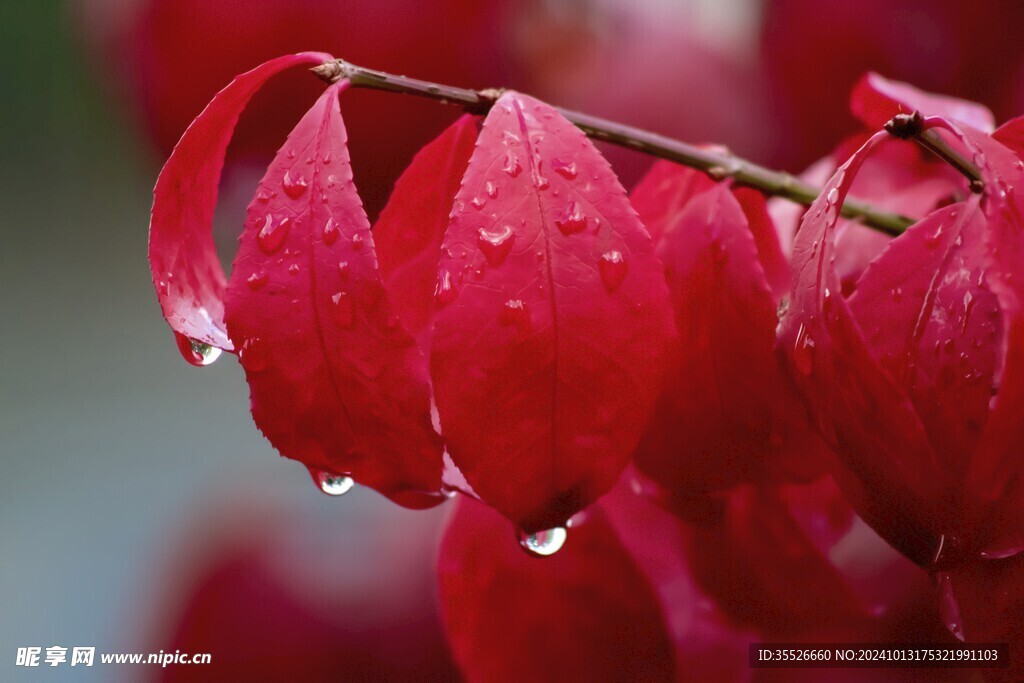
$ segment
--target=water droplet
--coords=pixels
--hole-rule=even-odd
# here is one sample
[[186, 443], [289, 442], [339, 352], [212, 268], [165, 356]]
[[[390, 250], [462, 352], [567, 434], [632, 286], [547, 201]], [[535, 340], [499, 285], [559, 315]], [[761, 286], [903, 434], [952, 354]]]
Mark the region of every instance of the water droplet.
[[586, 228], [587, 222], [586, 216], [582, 212], [577, 202], [571, 201], [562, 216], [554, 221], [560, 231], [567, 236], [581, 232]]
[[443, 306], [452, 302], [457, 297], [457, 291], [453, 285], [451, 272], [443, 268], [439, 271], [438, 280], [435, 289], [435, 298], [436, 302], [439, 306]]
[[331, 297], [334, 307], [334, 313], [336, 321], [343, 327], [347, 328], [352, 326], [354, 319], [354, 311], [351, 299], [344, 292], [338, 292]]
[[487, 196], [493, 199], [497, 198], [498, 192], [496, 185], [491, 181], [486, 181], [485, 189]]
[[627, 272], [627, 266], [623, 254], [617, 250], [611, 250], [602, 254], [598, 264], [599, 272], [603, 283], [606, 289], [610, 292], [616, 291], [623, 281]]
[[239, 359], [244, 369], [249, 372], [258, 372], [266, 369], [268, 365], [268, 360], [266, 350], [263, 344], [259, 338], [254, 337], [245, 341], [239, 351]]
[[333, 497], [341, 496], [348, 492], [353, 488], [355, 483], [352, 478], [344, 475], [335, 475], [324, 472], [318, 472], [317, 478], [321, 491], [326, 494]]
[[834, 187], [829, 190], [827, 194], [826, 199], [827, 204], [832, 205], [836, 204], [839, 199], [839, 193], [838, 188]]
[[522, 168], [516, 155], [510, 151], [506, 153], [504, 165], [502, 169], [505, 173], [514, 178], [520, 174], [522, 170]]
[[513, 325], [521, 327], [528, 326], [530, 322], [530, 316], [526, 305], [521, 299], [511, 299], [504, 303], [499, 314], [499, 321], [502, 325], [511, 326]]
[[482, 209], [485, 204], [485, 200], [481, 197], [474, 197], [470, 202], [473, 207], [478, 209]]
[[258, 202], [263, 203], [267, 203], [271, 199], [273, 195], [261, 189], [256, 193], [255, 197]]
[[801, 323], [799, 328], [794, 346], [793, 354], [795, 366], [802, 374], [809, 375], [812, 369], [814, 342], [804, 323]]
[[350, 277], [350, 267], [348, 261], [343, 261], [338, 263], [338, 273], [340, 278], [342, 282], [347, 282]]
[[325, 165], [329, 165], [331, 163], [332, 157], [330, 152], [328, 152], [323, 155], [322, 159], [322, 163]]
[[184, 359], [193, 366], [201, 367], [210, 365], [216, 361], [222, 354], [222, 350], [211, 345], [175, 332], [175, 337], [179, 351]]
[[364, 237], [360, 234], [354, 234], [351, 241], [353, 250], [355, 251], [359, 251], [363, 248], [364, 244]]
[[556, 158], [551, 162], [552, 169], [561, 176], [567, 179], [575, 179], [578, 173], [575, 162], [567, 162]]
[[324, 226], [322, 235], [324, 243], [329, 246], [336, 242], [336, 241], [340, 235], [340, 231], [331, 217]]
[[515, 234], [512, 226], [506, 225], [499, 228], [480, 228], [478, 232], [478, 244], [489, 265], [494, 266], [500, 265], [508, 255], [515, 240]]
[[256, 272], [253, 272], [246, 281], [250, 289], [254, 291], [259, 289], [265, 285], [268, 279], [267, 273], [263, 271]]
[[276, 219], [273, 215], [268, 214], [265, 219], [261, 228], [257, 236], [257, 241], [260, 248], [265, 254], [272, 254], [280, 248], [286, 239], [291, 223], [291, 219], [285, 216]]
[[562, 527], [556, 527], [532, 534], [519, 531], [519, 542], [522, 548], [532, 555], [544, 557], [557, 553], [563, 546], [567, 538], [567, 530]]
[[285, 173], [284, 177], [282, 181], [282, 186], [287, 196], [293, 199], [297, 199], [303, 195], [307, 189], [307, 181], [304, 176], [297, 175], [293, 177], [290, 171]]
[[298, 275], [300, 271], [300, 267], [298, 263], [294, 263], [289, 266], [288, 271], [292, 276]]

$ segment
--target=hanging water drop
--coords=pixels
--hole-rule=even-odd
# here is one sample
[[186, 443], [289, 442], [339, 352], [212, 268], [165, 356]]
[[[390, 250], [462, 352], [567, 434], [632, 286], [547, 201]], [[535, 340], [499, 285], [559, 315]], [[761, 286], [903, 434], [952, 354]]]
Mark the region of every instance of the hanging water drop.
[[352, 248], [355, 251], [361, 251], [364, 245], [364, 237], [360, 234], [354, 234], [351, 240]]
[[339, 277], [342, 282], [347, 282], [350, 277], [350, 267], [348, 261], [341, 261], [338, 265], [338, 271]]
[[603, 284], [608, 292], [612, 292], [616, 291], [623, 281], [627, 272], [627, 265], [623, 255], [619, 250], [611, 250], [602, 254], [598, 264], [598, 268]]
[[268, 255], [273, 253], [279, 249], [283, 244], [287, 236], [291, 223], [291, 219], [285, 216], [276, 218], [272, 215], [268, 214], [264, 220], [257, 236], [257, 241], [261, 250]]
[[317, 476], [318, 483], [322, 492], [330, 496], [335, 497], [343, 495], [351, 490], [354, 486], [355, 482], [351, 477], [340, 475], [334, 475], [324, 472], [320, 472]]
[[567, 538], [567, 530], [563, 527], [556, 527], [532, 534], [519, 531], [519, 542], [522, 548], [532, 555], [541, 557], [550, 556], [558, 552], [563, 546]]
[[297, 175], [293, 177], [290, 172], [286, 172], [282, 181], [282, 186], [287, 196], [293, 199], [297, 199], [303, 195], [307, 188], [307, 181], [303, 176]]
[[498, 191], [496, 185], [491, 181], [487, 181], [485, 187], [486, 194], [489, 198], [494, 199], [498, 197]]
[[210, 365], [216, 361], [222, 354], [222, 350], [211, 345], [175, 332], [175, 337], [179, 351], [184, 359], [193, 366], [201, 367]]
[[499, 228], [480, 228], [478, 232], [478, 245], [490, 266], [499, 266], [508, 255], [515, 240], [515, 234], [512, 226], [506, 225]]

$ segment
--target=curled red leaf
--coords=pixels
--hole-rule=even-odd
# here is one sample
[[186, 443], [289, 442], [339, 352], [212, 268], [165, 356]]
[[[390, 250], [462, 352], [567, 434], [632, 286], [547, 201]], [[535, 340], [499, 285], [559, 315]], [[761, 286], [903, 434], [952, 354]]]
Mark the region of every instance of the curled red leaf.
[[908, 114], [918, 111], [925, 116], [941, 116], [963, 122], [979, 130], [990, 132], [996, 127], [993, 113], [983, 105], [966, 100], [927, 92], [909, 84], [885, 78], [876, 73], [868, 72], [857, 82], [851, 94], [851, 111], [868, 129], [875, 130], [882, 128], [887, 121], [897, 114]]
[[332, 59], [331, 55], [315, 52], [304, 52], [271, 60], [237, 77], [218, 93], [184, 133], [161, 172], [155, 187], [150, 229], [149, 256], [152, 275], [165, 319], [174, 331], [184, 337], [226, 350], [234, 348], [226, 332], [223, 301], [226, 279], [216, 253], [211, 230], [224, 156], [239, 116], [251, 97], [272, 76], [290, 67], [322, 63]]
[[457, 196], [442, 252], [436, 289], [437, 313], [431, 360], [437, 406], [452, 459], [480, 497], [529, 532], [556, 526], [612, 487], [625, 466], [649, 416], [666, 367], [666, 350], [675, 333], [663, 275], [649, 238], [609, 166], [585, 136], [548, 105], [510, 91], [491, 109]]
[[426, 360], [389, 305], [378, 266], [369, 224], [354, 186], [337, 95], [346, 83], [333, 84], [299, 122], [267, 171], [250, 206], [225, 300], [229, 335], [238, 348], [251, 390], [253, 416], [258, 426], [280, 452], [316, 470], [347, 475], [403, 504], [417, 507], [440, 503], [442, 446], [431, 425]]
[[940, 533], [934, 528], [931, 504], [946, 490], [938, 478], [919, 474], [935, 471], [936, 458], [914, 406], [894, 379], [876, 361], [844, 296], [833, 264], [838, 211], [861, 165], [873, 148], [888, 136], [879, 132], [838, 169], [804, 217], [795, 242], [793, 257], [794, 279], [792, 302], [779, 330], [779, 346], [793, 377], [828, 442], [836, 449], [859, 482], [869, 489], [871, 494], [846, 486], [859, 513], [887, 540], [914, 560], [926, 565], [934, 553]]

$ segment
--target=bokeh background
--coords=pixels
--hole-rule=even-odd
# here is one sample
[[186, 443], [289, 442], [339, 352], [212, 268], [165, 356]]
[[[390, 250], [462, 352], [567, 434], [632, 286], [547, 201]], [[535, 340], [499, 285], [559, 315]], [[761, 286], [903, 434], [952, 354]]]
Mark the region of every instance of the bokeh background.
[[[150, 192], [160, 165], [187, 123], [231, 76], [277, 54], [306, 49], [326, 50], [360, 64], [459, 85], [515, 87], [553, 102], [697, 142], [719, 142], [758, 161], [798, 172], [855, 127], [846, 109], [848, 88], [868, 68], [931, 89], [984, 101], [1002, 118], [1024, 112], [1024, 5], [1014, 2], [939, 0], [528, 0], [512, 3], [496, 0], [1, 0], [0, 5], [0, 230], [0, 680], [282, 680], [447, 680], [456, 678], [436, 616], [434, 553], [446, 510], [410, 513], [361, 488], [337, 500], [320, 495], [302, 466], [279, 458], [251, 424], [243, 375], [232, 356], [199, 371], [181, 360], [157, 306], [145, 260]], [[354, 90], [343, 97], [356, 178], [371, 217], [382, 208], [394, 179], [414, 152], [458, 114], [437, 104]], [[292, 72], [256, 97], [231, 148], [215, 232], [228, 264], [246, 203], [265, 162], [319, 89], [316, 80]], [[18, 646], [95, 646], [98, 652], [211, 652], [214, 667], [93, 666], [26, 669], [14, 666]], [[620, 150], [608, 150], [625, 184], [634, 183], [650, 161]]]

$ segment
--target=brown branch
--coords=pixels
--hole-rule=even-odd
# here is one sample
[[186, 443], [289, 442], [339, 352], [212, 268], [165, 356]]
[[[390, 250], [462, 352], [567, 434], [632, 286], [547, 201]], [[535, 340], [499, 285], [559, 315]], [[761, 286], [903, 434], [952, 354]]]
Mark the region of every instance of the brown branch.
[[[716, 180], [730, 178], [737, 184], [755, 188], [768, 195], [779, 196], [809, 207], [821, 190], [788, 173], [769, 169], [741, 158], [727, 151], [703, 148], [640, 129], [577, 112], [558, 108], [561, 114], [590, 137], [629, 148], [705, 172]], [[363, 68], [340, 59], [311, 69], [315, 74], [331, 83], [347, 78], [352, 86], [414, 95], [461, 106], [470, 113], [485, 114], [504, 91], [500, 89], [474, 90], [454, 87]], [[893, 236], [900, 234], [915, 221], [910, 218], [878, 209], [855, 199], [848, 199], [841, 208], [843, 216]]]

